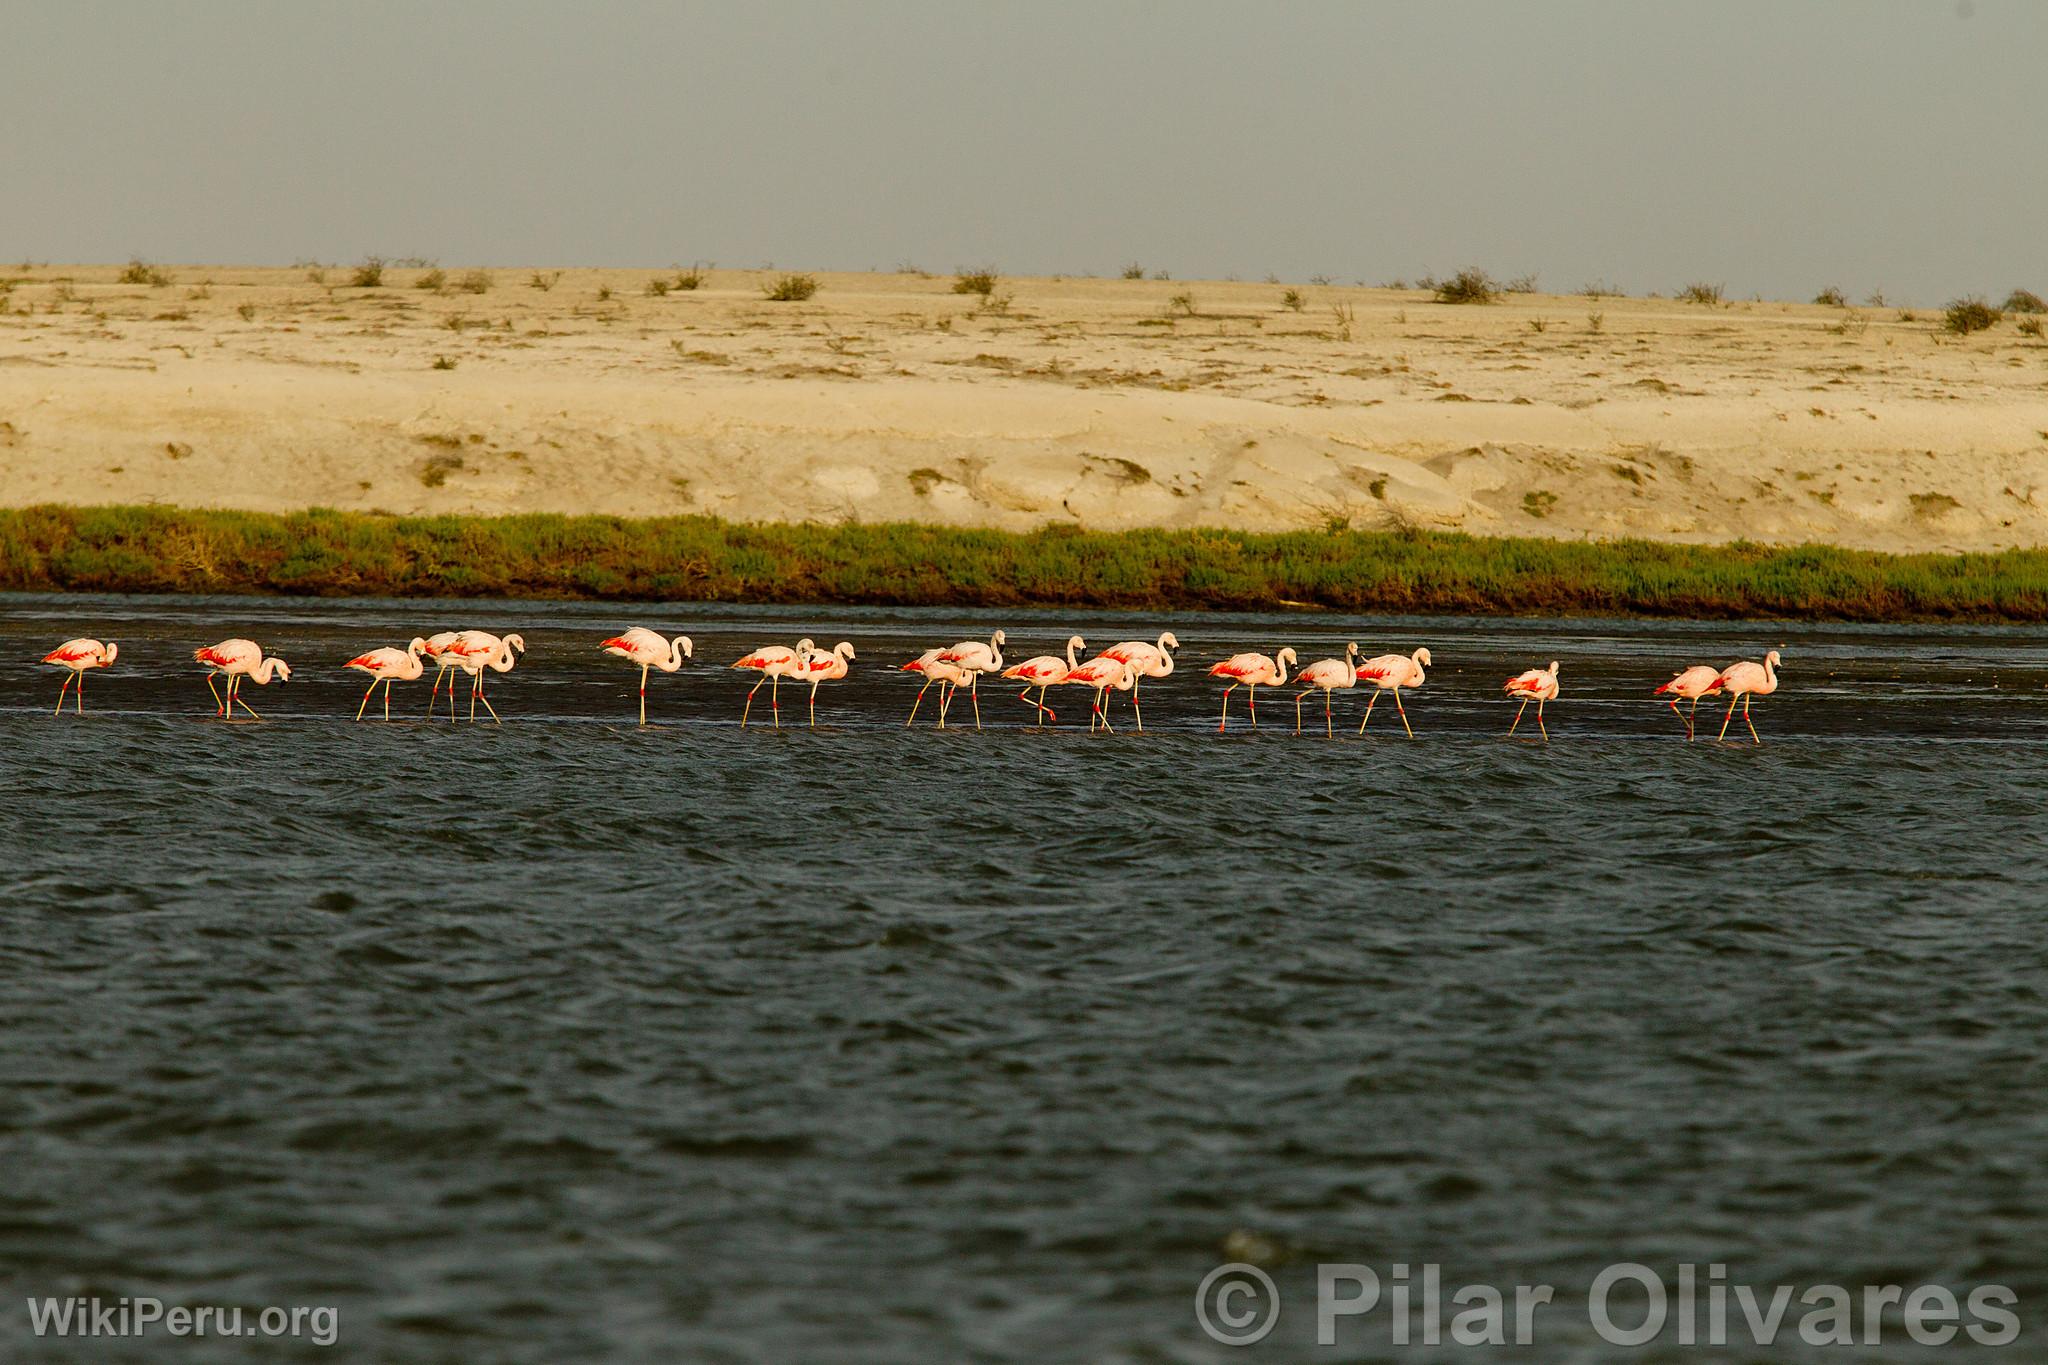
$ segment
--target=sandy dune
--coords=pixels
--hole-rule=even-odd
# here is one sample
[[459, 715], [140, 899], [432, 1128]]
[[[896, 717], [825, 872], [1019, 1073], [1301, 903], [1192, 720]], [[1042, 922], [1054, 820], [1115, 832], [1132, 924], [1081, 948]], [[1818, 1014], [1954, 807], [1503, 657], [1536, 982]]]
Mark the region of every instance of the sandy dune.
[[810, 302], [766, 302], [761, 271], [712, 270], [706, 288], [652, 296], [646, 284], [675, 272], [567, 270], [544, 292], [526, 269], [493, 271], [485, 293], [414, 288], [422, 270], [388, 270], [382, 289], [349, 288], [350, 271], [186, 266], [159, 287], [118, 284], [119, 267], [0, 267], [0, 504], [151, 502], [277, 510], [316, 506], [399, 512], [710, 513], [739, 520], [920, 520], [1017, 529], [1064, 521], [1086, 526], [1441, 527], [1497, 534], [1833, 543], [1884, 549], [1985, 549], [2048, 541], [2048, 346], [2005, 325], [1963, 340], [1940, 332], [1938, 314], [1753, 302], [1711, 308], [1658, 300], [1519, 295], [1493, 306], [1437, 306], [1421, 293], [1305, 285], [1299, 312], [1271, 284], [1060, 279], [1004, 280], [994, 309], [952, 291], [950, 276], [827, 273]]

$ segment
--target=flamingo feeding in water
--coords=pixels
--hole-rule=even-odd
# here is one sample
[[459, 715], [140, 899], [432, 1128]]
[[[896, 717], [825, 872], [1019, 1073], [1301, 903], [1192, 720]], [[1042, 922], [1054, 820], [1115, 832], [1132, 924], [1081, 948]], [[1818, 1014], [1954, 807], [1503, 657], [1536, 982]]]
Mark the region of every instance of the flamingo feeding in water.
[[1287, 680], [1287, 668], [1297, 660], [1296, 652], [1290, 647], [1280, 649], [1274, 657], [1248, 652], [1235, 655], [1212, 666], [1209, 675], [1231, 680], [1224, 693], [1219, 733], [1227, 729], [1228, 699], [1237, 686], [1248, 686], [1252, 725], [1256, 728], [1256, 688], [1261, 685], [1280, 686]]
[[385, 719], [390, 721], [390, 687], [397, 680], [417, 680], [423, 675], [424, 665], [420, 656], [427, 647], [427, 641], [416, 636], [405, 650], [387, 647], [371, 650], [348, 661], [343, 667], [358, 670], [372, 677], [372, 682], [364, 694], [355, 720], [361, 721], [371, 695], [380, 683], [384, 685]]
[[1507, 680], [1503, 689], [1509, 696], [1521, 696], [1522, 703], [1510, 728], [1509, 735], [1513, 734], [1529, 702], [1533, 700], [1537, 703], [1539, 729], [1547, 742], [1547, 729], [1543, 723], [1543, 708], [1546, 701], [1557, 698], [1559, 688], [1557, 674], [1559, 667], [1558, 661], [1552, 661], [1547, 669], [1532, 669]]
[[1094, 693], [1090, 729], [1092, 734], [1099, 725], [1102, 730], [1113, 732], [1106, 710], [1106, 691], [1112, 688], [1122, 691], [1130, 691], [1136, 686], [1136, 672], [1132, 665], [1104, 654], [1073, 667], [1063, 681], [1067, 684], [1091, 687]]
[[1001, 647], [1005, 641], [1005, 631], [996, 629], [987, 645], [975, 640], [962, 642], [942, 652], [938, 658], [943, 662], [953, 664], [970, 676], [968, 686], [976, 720], [976, 730], [982, 728], [978, 707], [978, 679], [982, 673], [999, 673], [1004, 667]]
[[693, 655], [693, 645], [689, 637], [678, 635], [671, 641], [646, 628], [636, 626], [602, 642], [600, 649], [614, 656], [622, 658], [641, 667], [639, 691], [639, 724], [646, 725], [646, 686], [649, 669], [658, 669], [666, 673], [673, 673], [679, 670], [683, 661]]
[[1171, 631], [1160, 633], [1156, 643], [1137, 641], [1120, 642], [1103, 651], [1102, 656], [1131, 664], [1134, 675], [1131, 695], [1137, 731], [1143, 731], [1138, 685], [1145, 677], [1164, 678], [1171, 675], [1176, 664], [1171, 650], [1178, 648], [1178, 640]]
[[771, 686], [771, 706], [775, 728], [779, 729], [779, 681], [782, 676], [798, 676], [804, 657], [814, 650], [814, 642], [808, 637], [799, 641], [794, 648], [783, 646], [762, 646], [732, 664], [733, 670], [756, 670], [762, 675], [748, 692], [741, 727], [746, 728], [754, 695], [765, 682]]
[[[471, 722], [475, 720], [475, 707], [480, 700], [495, 723], [503, 723], [484, 693], [483, 672], [487, 670], [503, 673], [511, 671], [515, 662], [515, 651], [522, 654], [525, 649], [523, 637], [515, 633], [501, 637], [487, 632], [472, 630], [463, 632], [455, 643], [443, 650], [443, 657], [449, 658], [472, 680]], [[453, 692], [451, 683], [451, 721], [453, 717]]]
[[1761, 743], [1750, 717], [1750, 698], [1755, 695], [1769, 695], [1779, 686], [1775, 669], [1781, 661], [1780, 653], [1776, 649], [1767, 652], [1761, 664], [1751, 661], [1737, 662], [1721, 672], [1711, 690], [1728, 694], [1731, 702], [1718, 738], [1724, 739], [1738, 700], [1741, 704], [1746, 725], [1750, 728], [1754, 743]]
[[461, 639], [463, 632], [443, 631], [426, 637], [424, 654], [436, 664], [437, 670], [434, 686], [430, 692], [429, 719], [431, 719], [443, 681], [448, 679], [451, 702], [451, 720], [454, 719], [453, 684], [448, 675], [457, 669], [454, 658], [445, 653]]
[[818, 686], [825, 682], [839, 680], [848, 676], [848, 663], [855, 658], [854, 647], [848, 642], [841, 642], [830, 652], [814, 649], [806, 651], [799, 662], [798, 679], [810, 681], [809, 710], [811, 728], [816, 729], [815, 703]]
[[[1067, 642], [1065, 659], [1052, 655], [1037, 656], [1003, 670], [1002, 677], [1019, 681], [1025, 684], [1019, 698], [1036, 707], [1040, 727], [1049, 721], [1056, 723], [1056, 714], [1045, 704], [1046, 688], [1067, 682], [1077, 668], [1076, 651], [1085, 648], [1084, 638], [1074, 634]], [[1029, 693], [1034, 686], [1039, 690], [1037, 702], [1029, 702]], [[1104, 658], [1116, 658], [1114, 654], [1105, 651]], [[1134, 682], [1133, 699], [1135, 707], [1136, 699]]]
[[[1719, 688], [1720, 670], [1708, 665], [1695, 665], [1678, 672], [1667, 682], [1654, 690], [1653, 695], [1670, 695], [1668, 706], [1686, 727], [1689, 742], [1695, 737], [1695, 716], [1699, 699]], [[1688, 712], [1680, 712], [1677, 702], [1687, 698], [1693, 703]]]
[[1326, 737], [1333, 738], [1332, 697], [1334, 690], [1353, 688], [1361, 676], [1355, 664], [1359, 646], [1354, 642], [1348, 644], [1344, 659], [1324, 659], [1300, 669], [1293, 680], [1303, 689], [1297, 695], [1297, 735], [1302, 730], [1302, 702], [1310, 691], [1321, 689], [1325, 695], [1326, 721]]
[[1363, 734], [1378, 695], [1391, 690], [1408, 736], [1414, 738], [1412, 728], [1408, 723], [1400, 695], [1401, 689], [1419, 687], [1425, 680], [1425, 667], [1433, 664], [1429, 650], [1422, 646], [1409, 655], [1392, 654], [1376, 657], [1361, 664], [1358, 669], [1359, 682], [1372, 682], [1376, 689], [1369, 702], [1358, 733]]
[[952, 691], [969, 680], [970, 675], [953, 664], [942, 661], [940, 657], [945, 651], [943, 646], [927, 650], [916, 659], [902, 665], [902, 670], [923, 674], [926, 681], [915, 698], [906, 729], [913, 724], [924, 694], [935, 683], [941, 686], [937, 727], [943, 730]]
[[[253, 641], [242, 638], [231, 638], [215, 645], [194, 650], [194, 658], [209, 668], [207, 679], [210, 692], [215, 695], [217, 716], [232, 719], [232, 707], [238, 703], [255, 719], [262, 719], [239, 695], [240, 680], [248, 676], [259, 685], [267, 685], [275, 675], [281, 681], [290, 681], [290, 666], [280, 658], [264, 656], [260, 647]], [[215, 675], [227, 678], [225, 698], [215, 687]]]
[[82, 698], [83, 678], [86, 671], [112, 665], [118, 654], [118, 645], [89, 638], [67, 640], [42, 658], [41, 662], [66, 668], [70, 672], [60, 688], [60, 695], [54, 714], [60, 714], [66, 690], [76, 683], [76, 712], [82, 716]]

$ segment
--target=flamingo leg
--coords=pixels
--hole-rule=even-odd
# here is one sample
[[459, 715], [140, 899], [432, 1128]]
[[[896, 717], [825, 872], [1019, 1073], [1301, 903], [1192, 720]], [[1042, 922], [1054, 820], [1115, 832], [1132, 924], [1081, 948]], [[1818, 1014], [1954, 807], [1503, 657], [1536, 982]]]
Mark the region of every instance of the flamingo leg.
[[1668, 703], [1674, 714], [1686, 727], [1690, 740], [1692, 732], [1692, 726], [1686, 715], [1677, 708], [1677, 698], [1673, 697]]
[[815, 680], [811, 686], [809, 701], [809, 713], [810, 727], [816, 729], [815, 712], [815, 700], [819, 683]]
[[1296, 734], [1299, 735], [1302, 727], [1302, 703], [1307, 693], [1305, 690], [1297, 694], [1297, 723]]
[[1325, 693], [1326, 715], [1326, 738], [1334, 738], [1332, 712], [1332, 692], [1326, 689]]
[[1110, 724], [1106, 709], [1106, 689], [1097, 687], [1095, 695], [1095, 707], [1103, 731], [1107, 733], [1113, 733], [1113, 728]]
[[387, 679], [385, 683], [384, 704], [385, 718], [388, 723], [391, 718], [390, 711], [391, 689], [393, 680]]
[[54, 715], [60, 715], [63, 701], [65, 700], [74, 675], [67, 672], [64, 682], [60, 687], [60, 694]]
[[952, 698], [953, 693], [956, 689], [956, 685], [941, 681], [941, 696], [939, 704], [939, 716], [936, 728], [944, 729]]
[[502, 724], [501, 719], [490, 704], [481, 687], [481, 678], [479, 678], [479, 685], [475, 693], [475, 700], [481, 701], [495, 723]]
[[472, 697], [470, 709], [470, 720], [474, 723], [476, 705], [482, 694], [482, 671], [480, 670], [472, 677]]
[[932, 684], [932, 680], [928, 678], [926, 683], [922, 686], [914, 701], [912, 711], [906, 723], [906, 729], [915, 724], [914, 720], [924, 695]]
[[1136, 725], [1136, 729], [1139, 733], [1143, 733], [1142, 713], [1139, 701], [1139, 682], [1134, 680], [1131, 693], [1131, 697]]
[[1696, 712], [1700, 697], [1695, 696], [1692, 701], [1686, 721], [1689, 741], [1694, 740], [1696, 728]]
[[774, 722], [774, 728], [779, 730], [779, 673], [771, 677], [771, 710]]
[[231, 684], [230, 694], [231, 704], [239, 704], [254, 719], [261, 720], [261, 718], [246, 701], [239, 696], [239, 686], [240, 680], [238, 676]]
[[83, 716], [82, 698], [84, 671], [80, 670], [76, 675], [76, 685], [74, 689], [74, 698], [76, 706], [76, 714]]
[[1414, 735], [1405, 715], [1405, 707], [1402, 705], [1399, 688], [1394, 688], [1393, 693], [1397, 706], [1397, 710], [1400, 715], [1409, 738], [1413, 739]]
[[1538, 717], [1539, 729], [1542, 734], [1543, 738], [1547, 743], [1547, 727], [1544, 726], [1544, 719], [1543, 715], [1545, 700], [1539, 697], [1538, 702]]
[[1257, 684], [1248, 684], [1248, 701], [1251, 717], [1251, 724], [1255, 729], [1258, 725], [1256, 709], [1256, 690]]
[[1729, 723], [1740, 700], [1740, 696], [1731, 696], [1727, 714], [1724, 718], [1724, 723], [1717, 737], [1717, 742], [1724, 740]]
[[981, 720], [978, 707], [978, 682], [980, 674], [976, 673], [970, 681], [970, 695], [973, 706], [977, 733], [981, 728]]
[[1044, 716], [1049, 723], [1057, 724], [1056, 713], [1046, 703], [1046, 685], [1041, 685], [1039, 692], [1039, 703]]
[[216, 715], [221, 716], [225, 714], [225, 709], [219, 692], [215, 684], [215, 676], [213, 672], [209, 671], [206, 678], [210, 693], [214, 696], [216, 703]]
[[1369, 722], [1370, 716], [1377, 699], [1379, 692], [1376, 687], [1374, 693], [1369, 697], [1367, 710], [1361, 722], [1358, 734], [1363, 735]]
[[646, 685], [649, 668], [648, 664], [643, 664], [639, 692], [639, 705], [640, 709], [639, 722], [641, 726], [646, 726]]
[[746, 705], [743, 710], [742, 729], [746, 728], [751, 707], [751, 703], [758, 688], [766, 682], [767, 678], [765, 674], [749, 691], [746, 700]]
[[1515, 731], [1523, 714], [1526, 710], [1529, 698], [1525, 698], [1517, 713], [1508, 733], [1511, 736]]
[[1745, 721], [1753, 737], [1753, 742], [1760, 744], [1760, 738], [1755, 730], [1750, 717], [1750, 694], [1745, 693], [1743, 699], [1743, 710]]
[[355, 721], [360, 721], [366, 709], [368, 701], [378, 685], [378, 680], [374, 679], [363, 695]]
[[1223, 732], [1227, 727], [1228, 701], [1237, 684], [1233, 683], [1227, 686], [1223, 698], [1221, 719], [1219, 725], [1219, 732]]

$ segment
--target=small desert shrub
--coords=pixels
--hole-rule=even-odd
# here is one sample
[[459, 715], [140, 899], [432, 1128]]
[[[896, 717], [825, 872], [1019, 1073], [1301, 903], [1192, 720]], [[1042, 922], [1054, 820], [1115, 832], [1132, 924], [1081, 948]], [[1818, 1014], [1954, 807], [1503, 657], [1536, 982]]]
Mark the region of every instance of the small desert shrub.
[[1515, 294], [1534, 294], [1537, 290], [1537, 274], [1531, 273], [1510, 280], [1503, 287], [1504, 292]]
[[482, 269], [473, 269], [464, 273], [455, 286], [464, 292], [480, 295], [488, 292], [493, 288], [494, 278], [490, 271]]
[[416, 289], [439, 292], [446, 287], [446, 273], [438, 267], [427, 271], [418, 277], [413, 284]]
[[673, 282], [673, 288], [680, 291], [696, 291], [704, 286], [708, 278], [707, 272], [702, 268], [694, 266], [686, 271], [679, 269]]
[[2003, 311], [2013, 313], [2036, 314], [2048, 313], [2048, 305], [2037, 295], [2025, 289], [2014, 289], [2003, 303]]
[[369, 256], [353, 270], [350, 281], [350, 288], [378, 288], [382, 286], [385, 263], [381, 257]]
[[813, 275], [790, 273], [781, 276], [771, 284], [764, 287], [764, 295], [770, 301], [804, 301], [814, 296], [820, 286]]
[[644, 287], [644, 293], [650, 297], [664, 297], [670, 292], [672, 285], [671, 281], [665, 276], [658, 276], [649, 280]]
[[1353, 335], [1353, 327], [1355, 320], [1355, 309], [1350, 303], [1332, 305], [1333, 324], [1339, 340], [1345, 342], [1351, 342]]
[[1842, 290], [1834, 286], [1829, 286], [1824, 288], [1815, 295], [1812, 301], [1815, 305], [1842, 308], [1847, 307], [1847, 300]]
[[1965, 335], [1990, 328], [2002, 320], [2002, 313], [1991, 308], [1981, 297], [1971, 296], [1953, 301], [1945, 308], [1943, 325], [1946, 331], [1959, 335]]
[[1124, 267], [1121, 272], [1121, 278], [1125, 280], [1143, 280], [1146, 273], [1144, 267], [1135, 261]]
[[1488, 303], [1494, 302], [1501, 289], [1484, 270], [1467, 267], [1448, 280], [1433, 283], [1435, 302], [1451, 304]]
[[1882, 289], [1873, 289], [1866, 298], [1865, 306], [1873, 308], [1883, 308], [1888, 303]]
[[158, 267], [135, 257], [130, 261], [119, 276], [119, 282], [123, 284], [143, 285], [153, 288], [166, 286], [173, 282], [173, 277]]
[[1297, 312], [1303, 311], [1306, 300], [1301, 290], [1291, 288], [1284, 291], [1281, 297], [1282, 306], [1289, 310]]
[[610, 300], [613, 296], [613, 288], [609, 285], [601, 285], [596, 292], [596, 297], [599, 302], [605, 302]]
[[456, 368], [458, 362], [452, 357], [445, 355], [437, 355], [430, 367], [435, 370], [450, 371]]
[[957, 272], [952, 287], [953, 293], [978, 295], [985, 298], [994, 293], [999, 277], [993, 266], [973, 269], [963, 269]]
[[1718, 306], [1723, 302], [1724, 288], [1722, 284], [1696, 281], [1686, 284], [1676, 295], [1677, 301], [1708, 306]]
[[326, 268], [316, 265], [305, 268], [305, 279], [310, 283], [317, 285], [324, 285], [326, 281]]
[[551, 291], [563, 274], [559, 269], [554, 271], [535, 271], [530, 274], [528, 282], [529, 287], [543, 292]]
[[2016, 324], [2017, 331], [2022, 335], [2038, 339], [2042, 338], [2044, 334], [2044, 323], [2040, 317], [2029, 316], [2019, 320]]
[[246, 322], [252, 320], [256, 314], [256, 309], [254, 305], [246, 302], [239, 305], [236, 310], [238, 315]]
[[982, 297], [976, 306], [976, 312], [1007, 317], [1010, 313], [1014, 300], [1013, 295], [1007, 292], [989, 294]]
[[1192, 293], [1188, 291], [1184, 291], [1174, 294], [1168, 301], [1168, 313], [1177, 312], [1185, 316], [1192, 317], [1196, 312], [1196, 302]]
[[1588, 332], [1598, 334], [1602, 332], [1604, 323], [1604, 313], [1599, 311], [1588, 312], [1587, 318]]

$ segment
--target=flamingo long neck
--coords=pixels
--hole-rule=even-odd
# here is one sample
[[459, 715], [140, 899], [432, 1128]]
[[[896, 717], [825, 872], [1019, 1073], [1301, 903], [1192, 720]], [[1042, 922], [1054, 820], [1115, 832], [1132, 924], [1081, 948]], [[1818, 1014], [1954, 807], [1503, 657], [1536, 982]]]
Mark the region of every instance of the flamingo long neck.
[[1288, 674], [1288, 666], [1285, 650], [1274, 655], [1276, 673], [1273, 686], [1279, 686], [1286, 681]]
[[1768, 653], [1763, 662], [1765, 678], [1765, 686], [1763, 690], [1767, 692], [1775, 690], [1777, 680], [1775, 676], [1775, 666], [1772, 658]]
[[1075, 650], [1078, 637], [1070, 637], [1066, 649], [1066, 655], [1067, 665], [1070, 672], [1078, 667]]
[[683, 652], [684, 638], [679, 636], [670, 642], [670, 651], [667, 660], [659, 665], [664, 671], [674, 672], [679, 670], [685, 657]]
[[267, 685], [271, 681], [279, 662], [275, 657], [262, 658], [257, 666], [251, 669], [250, 676], [259, 685]]

